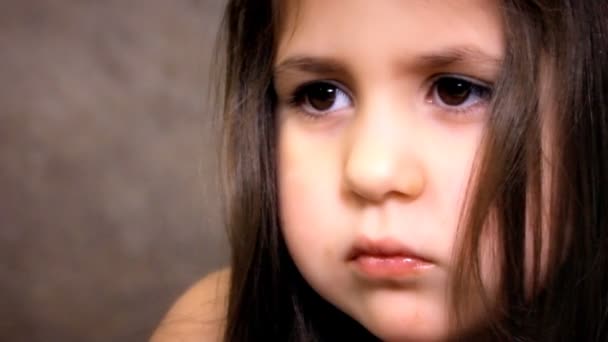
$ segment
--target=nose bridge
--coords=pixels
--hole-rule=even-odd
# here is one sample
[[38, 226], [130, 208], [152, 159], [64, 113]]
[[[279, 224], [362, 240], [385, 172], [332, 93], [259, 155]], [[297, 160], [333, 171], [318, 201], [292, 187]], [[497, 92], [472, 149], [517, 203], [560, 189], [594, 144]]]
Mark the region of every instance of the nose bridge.
[[415, 116], [410, 113], [403, 113], [396, 105], [392, 105], [390, 100], [381, 97], [375, 101], [368, 103], [357, 110], [355, 121], [352, 126], [347, 147], [344, 171], [344, 180], [349, 190], [360, 196], [372, 201], [380, 201], [391, 193], [410, 198], [418, 197], [423, 192], [425, 177], [420, 152], [416, 147], [417, 143], [417, 126]]

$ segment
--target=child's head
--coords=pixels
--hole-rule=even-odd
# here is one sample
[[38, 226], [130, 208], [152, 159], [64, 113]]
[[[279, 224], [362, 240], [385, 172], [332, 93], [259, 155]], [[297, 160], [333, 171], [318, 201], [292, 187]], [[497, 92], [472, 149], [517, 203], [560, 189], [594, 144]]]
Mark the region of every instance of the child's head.
[[[600, 334], [595, 302], [606, 296], [605, 220], [606, 160], [607, 23], [608, 7], [600, 0], [574, 4], [568, 1], [418, 0], [397, 1], [335, 0], [244, 1], [230, 1], [226, 25], [228, 44], [225, 113], [225, 131], [231, 198], [230, 228], [233, 251], [233, 270], [227, 339], [274, 337], [308, 340], [368, 332], [386, 341], [437, 340], [493, 333], [495, 337], [510, 338], [515, 332], [531, 338], [564, 338], [562, 327], [576, 338], [584, 325]], [[580, 325], [572, 317], [589, 319]], [[555, 327], [548, 333], [543, 326]]]
[[500, 13], [495, 3], [488, 1], [377, 1], [371, 7], [369, 1], [314, 1], [289, 2], [285, 9], [285, 26], [278, 38], [273, 82], [276, 93], [278, 184], [282, 231], [292, 258], [305, 279], [321, 296], [358, 321], [382, 339], [396, 341], [408, 336], [417, 340], [445, 335], [448, 319], [447, 285], [455, 262], [452, 253], [463, 199], [488, 112], [493, 87], [499, 75], [504, 46]]

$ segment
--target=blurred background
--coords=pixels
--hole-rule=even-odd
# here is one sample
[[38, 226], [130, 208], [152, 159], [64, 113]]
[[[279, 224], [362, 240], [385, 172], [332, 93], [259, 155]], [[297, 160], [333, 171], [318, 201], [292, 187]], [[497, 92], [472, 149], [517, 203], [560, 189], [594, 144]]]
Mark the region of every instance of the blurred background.
[[0, 9], [0, 341], [145, 341], [177, 295], [206, 273], [226, 264], [228, 252], [219, 212], [217, 180], [217, 144], [206, 100], [213, 47], [224, 1], [218, 0], [39, 0], [35, 1], [1, 0]]

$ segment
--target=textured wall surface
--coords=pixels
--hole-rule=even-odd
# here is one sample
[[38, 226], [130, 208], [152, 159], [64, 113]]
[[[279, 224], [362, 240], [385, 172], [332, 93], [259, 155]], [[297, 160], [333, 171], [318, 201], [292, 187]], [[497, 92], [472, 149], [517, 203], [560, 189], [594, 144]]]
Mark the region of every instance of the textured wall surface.
[[94, 0], [32, 1], [0, 0], [0, 269], [0, 341], [144, 341], [175, 297], [197, 278], [225, 263], [227, 254], [217, 200], [217, 147], [205, 101], [212, 50], [222, 5], [222, 0]]

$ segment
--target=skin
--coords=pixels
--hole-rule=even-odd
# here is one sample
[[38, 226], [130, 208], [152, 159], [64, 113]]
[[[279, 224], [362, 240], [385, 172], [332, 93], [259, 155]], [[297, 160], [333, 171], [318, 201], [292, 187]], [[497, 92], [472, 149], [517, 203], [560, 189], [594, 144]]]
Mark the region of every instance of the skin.
[[209, 274], [195, 284], [174, 303], [150, 338], [150, 342], [172, 342], [176, 341], [187, 342], [210, 341], [222, 341], [225, 322], [230, 276], [230, 272], [227, 268]]
[[[457, 332], [449, 331], [447, 289], [460, 216], [487, 115], [488, 101], [482, 99], [465, 109], [445, 106], [437, 99], [434, 84], [438, 74], [456, 74], [487, 85], [495, 81], [504, 49], [502, 22], [496, 2], [485, 0], [450, 1], [442, 0], [375, 1], [373, 5], [367, 0], [332, 1], [302, 0], [287, 2], [286, 20], [278, 44], [274, 79], [278, 102], [278, 167], [280, 207], [283, 233], [291, 256], [307, 282], [325, 299], [359, 322], [375, 335], [386, 341], [428, 341], [443, 340]], [[356, 240], [362, 237], [375, 240], [389, 238], [406, 246], [410, 251], [431, 261], [432, 267], [410, 276], [393, 279], [367, 279], [347, 257]], [[301, 85], [312, 81], [329, 81], [344, 92], [327, 112], [311, 113], [310, 97], [301, 96], [299, 102], [291, 101]], [[474, 308], [463, 330], [481, 323], [483, 312]], [[482, 267], [482, 278], [490, 282], [492, 277], [491, 267]]]

